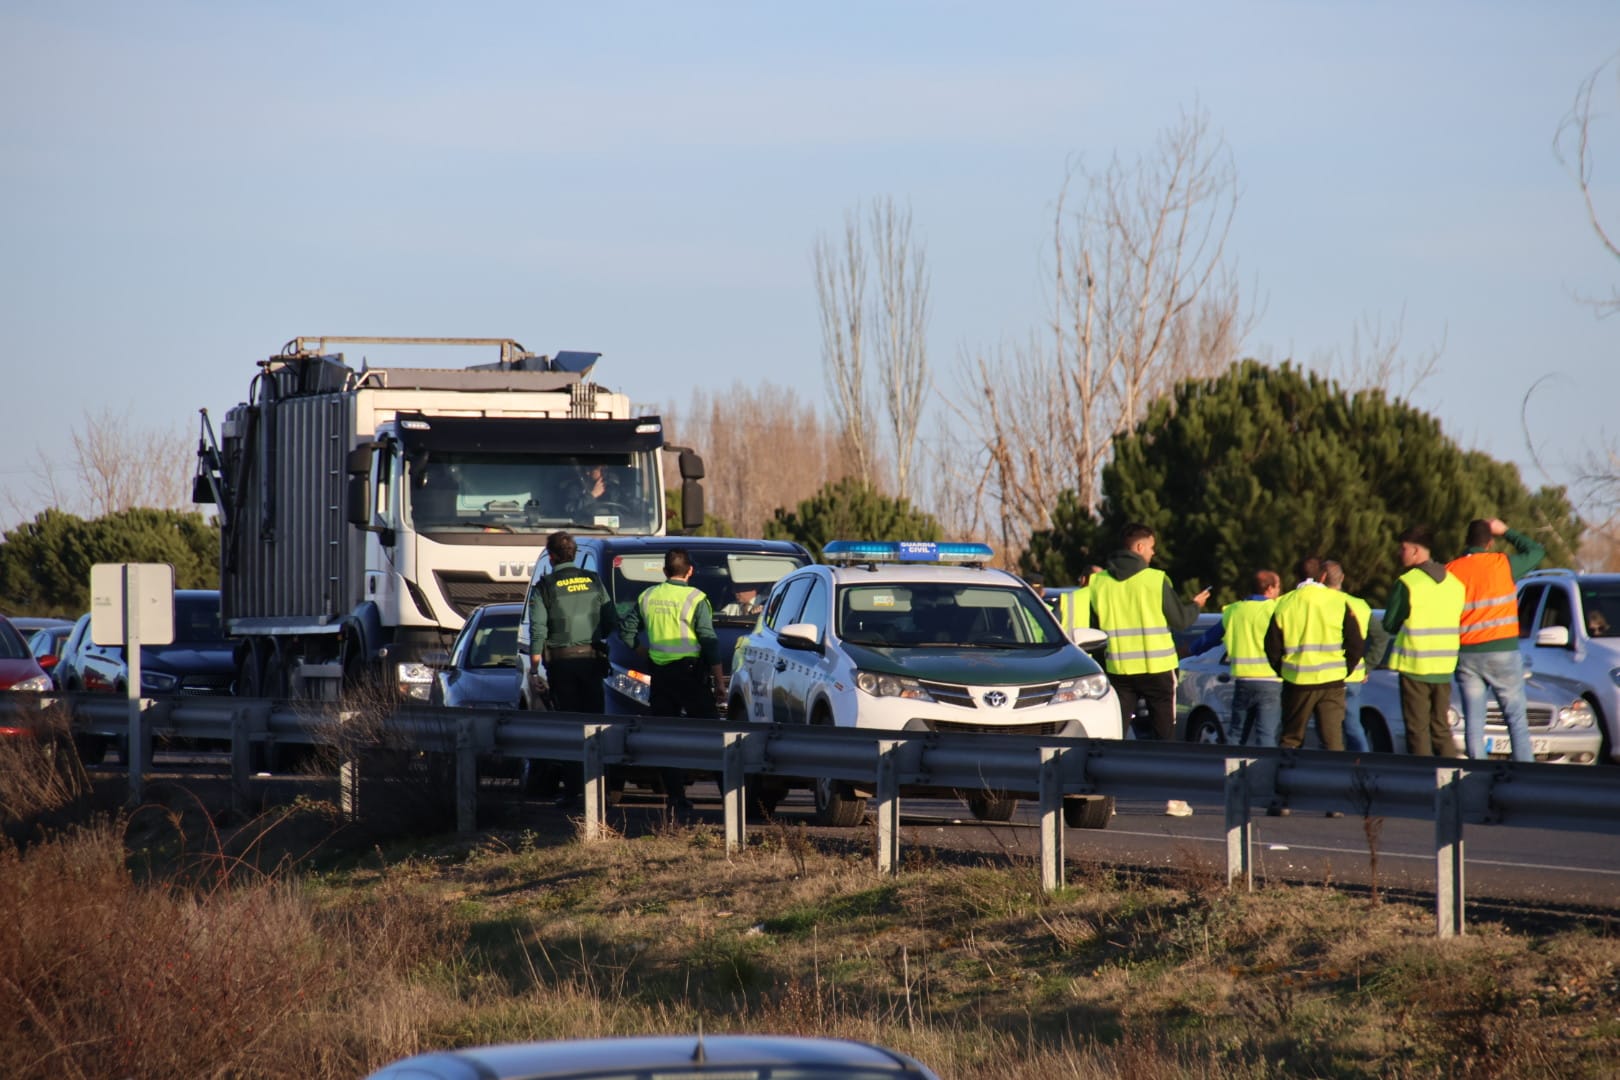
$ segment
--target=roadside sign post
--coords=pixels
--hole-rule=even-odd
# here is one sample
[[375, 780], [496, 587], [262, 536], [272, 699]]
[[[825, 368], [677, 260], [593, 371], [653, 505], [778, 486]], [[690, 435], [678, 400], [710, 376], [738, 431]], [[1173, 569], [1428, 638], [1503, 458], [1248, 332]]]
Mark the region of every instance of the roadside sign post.
[[126, 691], [128, 703], [127, 759], [125, 763], [129, 771], [129, 800], [137, 803], [142, 800], [144, 774], [146, 770], [148, 738], [143, 721], [141, 686], [141, 646], [173, 643], [174, 571], [171, 564], [123, 564], [94, 564], [91, 575], [91, 640], [98, 645], [124, 645], [128, 671]]

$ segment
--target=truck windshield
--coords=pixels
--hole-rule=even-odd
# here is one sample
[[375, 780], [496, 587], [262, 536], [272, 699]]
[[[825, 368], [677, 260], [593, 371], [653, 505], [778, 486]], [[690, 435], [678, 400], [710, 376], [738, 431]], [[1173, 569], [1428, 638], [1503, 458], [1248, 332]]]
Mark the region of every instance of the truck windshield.
[[656, 451], [562, 455], [433, 451], [407, 459], [410, 522], [420, 532], [548, 532], [564, 527], [583, 532], [659, 533], [664, 519]]
[[839, 591], [837, 632], [843, 640], [857, 644], [896, 647], [961, 647], [1058, 646], [1066, 640], [1050, 611], [1027, 590], [919, 581], [879, 585], [843, 586]]

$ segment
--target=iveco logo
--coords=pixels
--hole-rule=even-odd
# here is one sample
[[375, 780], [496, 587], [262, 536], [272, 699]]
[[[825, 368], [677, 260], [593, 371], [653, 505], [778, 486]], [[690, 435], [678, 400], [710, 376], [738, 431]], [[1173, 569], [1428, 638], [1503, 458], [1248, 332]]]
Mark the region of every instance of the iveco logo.
[[499, 562], [497, 568], [497, 577], [521, 577], [526, 579], [531, 576], [534, 564], [517, 562]]
[[999, 690], [994, 690], [985, 694], [983, 699], [985, 704], [989, 707], [994, 708], [999, 708], [1005, 706], [1008, 700], [1006, 693]]

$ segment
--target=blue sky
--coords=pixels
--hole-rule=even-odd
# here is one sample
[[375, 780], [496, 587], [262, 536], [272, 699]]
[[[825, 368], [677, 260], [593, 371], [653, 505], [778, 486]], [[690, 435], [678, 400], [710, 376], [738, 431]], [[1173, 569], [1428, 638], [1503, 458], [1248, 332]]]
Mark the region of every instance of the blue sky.
[[[1527, 409], [1538, 450], [1558, 482], [1583, 455], [1620, 433], [1620, 318], [1597, 320], [1571, 294], [1608, 292], [1620, 269], [1591, 236], [1575, 186], [1551, 153], [1552, 136], [1582, 77], [1620, 50], [1620, 3], [1582, 3], [705, 4], [64, 3], [4, 0], [0, 15], [0, 307], [6, 392], [0, 414], [11, 452], [0, 486], [22, 486], [21, 458], [101, 409], [130, 407], [141, 424], [191, 426], [200, 406], [217, 416], [242, 396], [255, 362], [298, 334], [508, 335], [539, 351], [601, 350], [600, 380], [652, 405], [759, 377], [823, 397], [810, 249], [818, 232], [838, 232], [846, 209], [882, 195], [909, 203], [932, 270], [931, 356], [941, 386], [954, 388], [960, 355], [1024, 339], [1042, 318], [1052, 206], [1069, 163], [1141, 154], [1183, 109], [1201, 106], [1230, 146], [1243, 190], [1228, 249], [1262, 314], [1247, 350], [1268, 359], [1312, 359], [1347, 345], [1357, 321], [1401, 318], [1409, 353], [1445, 342], [1437, 373], [1414, 396], [1463, 444], [1527, 464], [1520, 399], [1544, 373]], [[1620, 119], [1609, 117], [1597, 191], [1620, 228]]]

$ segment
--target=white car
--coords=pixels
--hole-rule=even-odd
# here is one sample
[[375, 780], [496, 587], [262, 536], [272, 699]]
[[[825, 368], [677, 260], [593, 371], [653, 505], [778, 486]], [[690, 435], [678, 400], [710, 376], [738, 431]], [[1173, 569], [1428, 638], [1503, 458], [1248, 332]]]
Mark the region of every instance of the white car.
[[[1590, 765], [1597, 759], [1600, 739], [1593, 711], [1581, 695], [1580, 686], [1567, 680], [1537, 675], [1526, 680], [1527, 716], [1536, 761]], [[1232, 680], [1224, 647], [1220, 645], [1182, 661], [1177, 690], [1178, 729], [1187, 741], [1236, 744], [1242, 733], [1231, 730]], [[1360, 697], [1360, 716], [1373, 752], [1405, 752], [1405, 730], [1402, 718], [1397, 673], [1385, 667], [1371, 672]], [[1512, 754], [1508, 732], [1495, 698], [1488, 694], [1484, 744], [1488, 757], [1507, 760]], [[1453, 683], [1449, 721], [1455, 743], [1462, 748], [1464, 727], [1460, 694]], [[1306, 746], [1321, 746], [1312, 724]]]
[[1596, 712], [1603, 744], [1601, 753], [1610, 761], [1620, 763], [1620, 574], [1578, 574], [1569, 570], [1554, 569], [1531, 572], [1518, 582], [1519, 645], [1527, 667], [1537, 674], [1560, 676], [1580, 683], [1584, 697]]
[[[1122, 727], [1116, 698], [1098, 663], [1067, 638], [1050, 610], [1019, 577], [981, 565], [993, 555], [984, 544], [828, 543], [823, 556], [836, 564], [804, 567], [776, 583], [755, 630], [737, 642], [729, 691], [729, 716], [758, 722], [857, 727], [912, 732], [955, 731], [1119, 739]], [[848, 827], [864, 819], [866, 796], [839, 782], [815, 782], [818, 821]], [[972, 811], [980, 820], [1007, 820], [1016, 808], [1016, 798], [989, 791], [963, 793]], [[769, 811], [785, 790], [780, 786], [758, 788], [754, 799]], [[1091, 815], [1070, 816], [1070, 823], [1097, 826]]]

